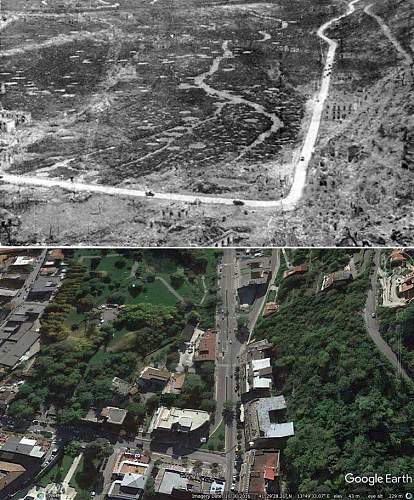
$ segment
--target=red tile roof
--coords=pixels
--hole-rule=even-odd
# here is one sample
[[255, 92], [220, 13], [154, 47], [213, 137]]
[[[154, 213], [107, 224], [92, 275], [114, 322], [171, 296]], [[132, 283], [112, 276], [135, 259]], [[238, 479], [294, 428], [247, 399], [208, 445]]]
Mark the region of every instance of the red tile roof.
[[266, 317], [278, 311], [279, 307], [279, 305], [275, 302], [267, 302], [264, 307], [263, 312], [263, 317]]
[[51, 257], [56, 260], [64, 260], [64, 254], [62, 250], [63, 249], [54, 249], [49, 252], [50, 257]]
[[264, 479], [272, 481], [275, 479], [275, 468], [270, 466], [266, 466], [264, 470]]
[[211, 330], [206, 330], [200, 342], [195, 355], [194, 358], [195, 361], [214, 361], [216, 356], [216, 334]]
[[296, 266], [290, 268], [285, 271], [283, 275], [283, 278], [286, 279], [286, 278], [295, 274], [300, 274], [304, 273], [308, 271], [308, 265], [307, 263], [303, 263], [303, 264]]
[[266, 493], [266, 481], [274, 481], [279, 473], [279, 450], [256, 450], [253, 464], [250, 472], [249, 493], [259, 494]]
[[401, 250], [396, 249], [391, 252], [389, 258], [393, 261], [405, 261], [406, 259], [406, 258], [401, 252]]

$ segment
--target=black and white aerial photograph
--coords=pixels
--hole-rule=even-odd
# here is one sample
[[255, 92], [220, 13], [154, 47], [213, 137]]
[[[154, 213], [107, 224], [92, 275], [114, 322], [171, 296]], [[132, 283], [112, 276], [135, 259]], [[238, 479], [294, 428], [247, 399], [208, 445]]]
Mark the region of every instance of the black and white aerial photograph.
[[9, 245], [229, 246], [306, 246], [408, 246], [414, 241], [413, 0], [102, 0], [0, 0], [0, 244]]

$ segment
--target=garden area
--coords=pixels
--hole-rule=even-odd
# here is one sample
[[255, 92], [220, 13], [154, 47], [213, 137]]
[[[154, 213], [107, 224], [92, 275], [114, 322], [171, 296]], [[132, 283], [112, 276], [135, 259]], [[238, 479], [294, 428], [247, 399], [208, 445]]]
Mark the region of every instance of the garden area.
[[[187, 323], [197, 324], [205, 315], [205, 322], [214, 323], [216, 299], [216, 263], [218, 254], [208, 251], [172, 251], [120, 250], [115, 253], [103, 250], [74, 250], [70, 258], [65, 279], [55, 298], [47, 307], [41, 321], [41, 350], [32, 369], [32, 376], [24, 385], [9, 409], [10, 414], [19, 419], [32, 419], [42, 406], [52, 404], [56, 407], [58, 425], [68, 425], [78, 422], [91, 406], [97, 408], [112, 404], [122, 407], [142, 403], [139, 396], [133, 399], [116, 395], [112, 389], [112, 379], [117, 376], [133, 386], [141, 369], [146, 365], [164, 366], [173, 372], [178, 362], [178, 344], [183, 341], [182, 332]], [[205, 379], [202, 373], [189, 377], [181, 398], [181, 404], [212, 406], [210, 385], [212, 374]], [[207, 289], [203, 305], [196, 306], [190, 300], [178, 301], [165, 284], [147, 279], [160, 271], [169, 286], [176, 284], [183, 294], [191, 295], [191, 287], [198, 287], [198, 280], [203, 274]], [[104, 310], [98, 307], [104, 303], [112, 303], [116, 312], [110, 320], [102, 322], [101, 318]], [[159, 286], [160, 294], [154, 293], [151, 301], [141, 300], [142, 296], [149, 293], [147, 286]], [[181, 269], [186, 278], [180, 287], [175, 281], [174, 273]], [[132, 279], [143, 285], [139, 293], [132, 291]], [[168, 282], [166, 269], [173, 273]], [[132, 428], [142, 415], [130, 423]], [[101, 252], [101, 258], [97, 257], [96, 252]]]

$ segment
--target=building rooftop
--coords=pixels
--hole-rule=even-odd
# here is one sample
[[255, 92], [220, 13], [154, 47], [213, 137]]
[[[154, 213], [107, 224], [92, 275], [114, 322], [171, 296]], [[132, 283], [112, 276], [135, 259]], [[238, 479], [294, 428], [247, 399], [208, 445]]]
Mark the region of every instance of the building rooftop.
[[271, 367], [270, 358], [264, 358], [262, 359], [253, 359], [251, 362], [252, 367], [253, 371], [258, 371], [266, 368]]
[[1, 280], [5, 279], [13, 281], [16, 280], [20, 281], [24, 281], [27, 275], [28, 274], [20, 273], [5, 273], [1, 275]]
[[121, 451], [118, 455], [115, 462], [113, 469], [113, 474], [125, 474], [127, 473], [144, 474], [148, 471], [148, 465], [150, 461], [150, 457], [142, 453], [137, 453], [125, 452]]
[[275, 313], [279, 310], [279, 306], [277, 302], [271, 301], [266, 303], [263, 309], [263, 317], [267, 317]]
[[258, 351], [263, 351], [272, 348], [272, 344], [266, 339], [262, 340], [256, 341], [250, 343], [247, 345], [247, 349], [249, 352]]
[[55, 260], [64, 260], [64, 254], [62, 250], [57, 248], [50, 251], [48, 255], [49, 257]]
[[140, 498], [142, 493], [144, 490], [147, 479], [147, 477], [141, 474], [131, 473], [126, 473], [123, 478], [115, 481], [111, 484], [108, 494], [108, 498], [129, 499]]
[[141, 474], [132, 473], [128, 473], [126, 474], [125, 474], [121, 482], [121, 487], [125, 487], [137, 489], [144, 489], [146, 480], [145, 476]]
[[21, 438], [13, 436], [8, 439], [7, 440], [0, 449], [1, 452], [6, 452], [16, 454], [29, 456], [34, 458], [41, 459], [45, 455], [45, 451], [43, 447], [37, 444], [37, 441], [34, 439], [24, 438], [26, 437]]
[[270, 412], [274, 411], [278, 411], [286, 409], [286, 403], [285, 399], [283, 395], [275, 397], [265, 398], [259, 399], [256, 408], [260, 429], [260, 430], [264, 435], [266, 437], [273, 437], [274, 432], [278, 433], [275, 428], [275, 424], [271, 422], [270, 417]]
[[58, 286], [61, 280], [57, 277], [47, 276], [39, 276], [34, 283], [29, 293], [42, 293], [51, 292], [55, 290]]
[[181, 392], [183, 387], [186, 376], [186, 374], [184, 373], [172, 373], [170, 379], [166, 386], [163, 390], [163, 393], [169, 393], [176, 394]]
[[18, 341], [9, 340], [5, 340], [0, 346], [0, 365], [2, 365], [10, 367], [14, 367], [19, 361], [29, 350], [37, 341], [40, 337], [39, 333], [33, 330], [25, 331], [25, 334], [18, 339]]
[[127, 414], [127, 410], [115, 407], [108, 407], [110, 406], [103, 408], [100, 414], [100, 416], [104, 419], [106, 419], [106, 422], [112, 424], [121, 425], [125, 419], [125, 418]]
[[396, 249], [392, 251], [389, 256], [390, 260], [395, 261], [402, 261], [400, 262], [407, 260], [407, 257], [404, 255], [403, 250], [399, 249]]
[[186, 478], [184, 474], [174, 470], [168, 470], [166, 469], [162, 477], [161, 482], [157, 491], [162, 494], [171, 495], [174, 490], [183, 490], [187, 491], [188, 486], [189, 482], [187, 478]]
[[148, 381], [154, 380], [156, 381], [167, 382], [172, 374], [169, 371], [156, 368], [155, 367], [147, 366], [142, 370], [140, 374], [140, 378], [144, 380], [150, 380]]
[[38, 316], [42, 314], [44, 312], [45, 306], [46, 305], [26, 302], [23, 303], [16, 308], [14, 312], [15, 314], [28, 315], [34, 315]]
[[194, 361], [215, 361], [216, 353], [216, 333], [209, 329], [204, 332], [204, 333], [197, 347], [196, 352], [194, 356]]
[[300, 274], [304, 273], [308, 271], [308, 267], [307, 263], [303, 263], [303, 264], [296, 266], [290, 268], [285, 271], [284, 270], [283, 277], [284, 279], [295, 274]]
[[16, 296], [19, 291], [19, 290], [10, 289], [4, 288], [0, 288], [0, 296], [4, 297], [8, 297], [12, 298]]
[[211, 485], [209, 493], [215, 495], [219, 494], [220, 495], [224, 494], [225, 487], [225, 483], [224, 481], [220, 481], [214, 480]]
[[130, 388], [130, 384], [128, 382], [121, 379], [117, 377], [114, 377], [112, 381], [112, 390], [122, 395], [126, 396], [129, 392]]
[[328, 275], [324, 276], [321, 288], [322, 291], [330, 287], [336, 283], [340, 284], [344, 282], [348, 281], [352, 279], [352, 273], [349, 271], [345, 270], [341, 270], [332, 273]]
[[204, 411], [189, 409], [169, 408], [161, 406], [155, 412], [151, 421], [149, 429], [150, 433], [156, 430], [162, 430], [184, 432], [191, 432], [200, 428], [209, 421], [210, 417], [208, 413]]
[[244, 493], [253, 494], [263, 494], [267, 493], [267, 486], [269, 482], [274, 482], [279, 474], [280, 466], [280, 455], [278, 450], [251, 450], [248, 454], [246, 461], [248, 465], [246, 473], [247, 476], [244, 482]]
[[35, 259], [35, 258], [27, 256], [17, 256], [15, 260], [12, 264], [14, 266], [26, 266], [31, 264], [34, 263]]
[[281, 396], [263, 398], [257, 399], [246, 405], [245, 410], [246, 415], [245, 419], [246, 423], [246, 437], [249, 442], [261, 438], [269, 439], [274, 438], [282, 438], [294, 435], [294, 428], [292, 422], [279, 422], [283, 416], [280, 412], [286, 409], [286, 402], [284, 396], [280, 395]]
[[26, 469], [21, 465], [9, 462], [4, 461], [0, 461], [0, 492], [9, 484], [16, 480], [19, 477], [26, 472]]

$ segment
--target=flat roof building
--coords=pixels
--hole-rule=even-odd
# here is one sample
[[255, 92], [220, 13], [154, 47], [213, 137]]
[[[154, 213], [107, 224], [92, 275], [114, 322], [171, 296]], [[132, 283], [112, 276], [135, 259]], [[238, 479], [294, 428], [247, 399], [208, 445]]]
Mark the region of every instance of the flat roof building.
[[11, 265], [15, 267], [19, 267], [23, 266], [23, 267], [31, 265], [35, 262], [35, 258], [34, 257], [24, 256], [17, 256], [13, 263]]
[[188, 498], [191, 498], [190, 482], [187, 478], [185, 473], [179, 471], [166, 469], [163, 472], [157, 491], [160, 495], [169, 495], [173, 496], [181, 493], [180, 498], [184, 498], [187, 493], [189, 494]]
[[270, 395], [270, 390], [273, 384], [271, 361], [268, 355], [272, 346], [267, 340], [263, 341], [258, 341], [247, 345], [245, 352], [241, 354], [240, 361], [240, 390], [243, 402], [249, 399], [267, 396]]
[[117, 480], [113, 481], [108, 492], [108, 499], [121, 500], [136, 500], [141, 499], [144, 493], [147, 476], [130, 472], [123, 475], [122, 479]]
[[173, 407], [169, 408], [161, 406], [155, 411], [149, 427], [149, 433], [156, 431], [163, 431], [187, 433], [193, 432], [200, 429], [209, 422], [210, 418], [209, 413], [201, 410], [185, 409], [181, 409]]
[[22, 465], [27, 469], [30, 467], [36, 467], [41, 465], [45, 456], [46, 452], [50, 445], [50, 442], [43, 441], [25, 437], [13, 436], [8, 438], [0, 449], [0, 460], [16, 463]]
[[111, 424], [117, 426], [122, 425], [125, 419], [128, 412], [125, 409], [114, 407], [109, 406], [104, 408], [100, 411], [93, 408], [90, 409], [87, 414], [82, 420], [89, 422], [105, 424]]
[[60, 283], [60, 278], [51, 276], [38, 276], [36, 280], [30, 290], [28, 296], [28, 300], [39, 301], [46, 301], [50, 299], [52, 295], [57, 289]]
[[250, 447], [264, 447], [271, 446], [276, 442], [281, 439], [287, 438], [294, 435], [294, 429], [293, 422], [284, 422], [285, 417], [284, 414], [287, 407], [284, 395], [257, 399], [245, 405], [245, 428], [246, 440]]

